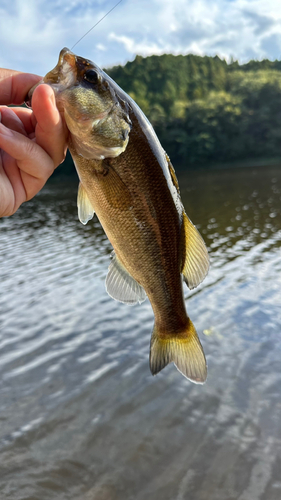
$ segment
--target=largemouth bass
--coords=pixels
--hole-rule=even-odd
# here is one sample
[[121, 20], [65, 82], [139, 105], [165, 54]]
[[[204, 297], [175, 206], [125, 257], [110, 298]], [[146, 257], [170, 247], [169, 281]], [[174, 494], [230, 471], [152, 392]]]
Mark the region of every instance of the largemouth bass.
[[69, 130], [68, 146], [76, 167], [80, 181], [78, 192], [78, 213], [81, 223], [86, 224], [96, 213], [114, 250], [106, 281], [106, 288], [109, 295], [119, 301], [132, 305], [149, 298], [154, 312], [155, 322], [150, 345], [150, 369], [154, 376], [170, 362], [174, 362], [179, 371], [190, 380], [197, 383], [203, 383], [207, 375], [206, 361], [202, 347], [194, 326], [186, 312], [183, 294], [183, 279], [191, 290], [206, 277], [209, 266], [208, 254], [203, 239], [186, 214], [181, 201], [177, 178], [169, 158], [163, 149], [150, 123], [137, 105], [105, 72], [92, 62], [76, 55], [66, 48], [60, 52], [57, 66], [44, 77], [43, 82], [51, 85], [55, 93], [57, 105]]

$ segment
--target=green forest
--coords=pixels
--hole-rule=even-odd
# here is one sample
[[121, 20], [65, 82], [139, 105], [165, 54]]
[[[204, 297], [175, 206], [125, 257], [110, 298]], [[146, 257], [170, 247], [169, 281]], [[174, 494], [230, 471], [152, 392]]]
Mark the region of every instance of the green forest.
[[186, 55], [166, 55], [145, 57], [138, 56], [124, 66], [118, 66], [105, 70], [139, 105], [153, 125], [162, 144], [177, 169], [201, 166], [209, 166], [239, 162], [276, 159], [281, 159], [281, 61], [252, 61], [241, 66], [236, 60], [229, 63], [217, 57]]

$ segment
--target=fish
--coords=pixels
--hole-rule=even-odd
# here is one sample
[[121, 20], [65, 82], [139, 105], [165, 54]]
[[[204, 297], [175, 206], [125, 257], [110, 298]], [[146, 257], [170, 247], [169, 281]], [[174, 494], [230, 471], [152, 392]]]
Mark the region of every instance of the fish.
[[197, 287], [208, 273], [209, 261], [207, 249], [202, 237], [185, 212], [181, 199], [178, 181], [170, 159], [162, 147], [150, 122], [132, 98], [121, 89], [104, 71], [91, 61], [76, 55], [65, 47], [60, 53], [58, 62], [54, 69], [47, 73], [41, 83], [49, 84], [54, 90], [57, 106], [69, 131], [68, 146], [80, 180], [77, 199], [79, 221], [85, 224], [96, 214], [113, 248], [113, 252], [106, 279], [106, 289], [109, 295], [116, 300], [131, 305], [141, 303], [148, 297], [154, 313], [155, 320], [151, 338], [149, 360], [151, 373], [155, 375], [171, 362], [190, 381], [201, 384], [205, 382], [207, 375], [206, 358], [196, 330], [186, 311], [183, 290], [183, 281], [191, 289]]

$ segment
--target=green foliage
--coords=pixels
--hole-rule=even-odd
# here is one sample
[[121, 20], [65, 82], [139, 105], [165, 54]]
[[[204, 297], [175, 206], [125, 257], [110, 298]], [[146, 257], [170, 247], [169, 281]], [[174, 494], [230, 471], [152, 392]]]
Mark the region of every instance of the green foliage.
[[223, 90], [225, 86], [227, 71], [227, 63], [217, 57], [212, 58], [207, 56], [203, 57], [191, 55], [181, 55], [175, 56], [165, 54], [161, 56], [152, 56], [145, 58], [137, 56], [133, 62], [128, 62], [124, 67], [118, 66], [114, 67], [107, 71], [110, 76], [128, 93], [137, 101], [139, 96], [141, 99], [145, 97], [148, 104], [155, 103], [165, 107], [168, 113], [173, 105], [175, 100], [187, 101], [192, 99], [205, 97], [209, 91], [216, 89]]
[[281, 139], [281, 61], [252, 61], [242, 66], [235, 60], [229, 64], [217, 57], [203, 57], [192, 55], [163, 55], [144, 58], [138, 55], [133, 62], [128, 62], [124, 67], [118, 66], [107, 70], [111, 77], [128, 93], [133, 97], [153, 124], [163, 146], [176, 165], [180, 165], [224, 162], [245, 159], [280, 157]]

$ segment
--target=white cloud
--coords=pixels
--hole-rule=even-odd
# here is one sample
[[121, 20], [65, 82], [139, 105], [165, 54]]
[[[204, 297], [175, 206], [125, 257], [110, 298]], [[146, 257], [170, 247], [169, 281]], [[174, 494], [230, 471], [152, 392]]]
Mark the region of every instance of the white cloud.
[[106, 47], [104, 45], [100, 43], [99, 42], [96, 46], [97, 49], [101, 51], [106, 51]]
[[[150, 42], [149, 39], [145, 39], [139, 42], [135, 41], [133, 37], [129, 37], [124, 35], [119, 36], [114, 33], [110, 33], [108, 39], [115, 41], [121, 44], [124, 48], [126, 52], [133, 55], [138, 54], [142, 54], [147, 56], [154, 54], [159, 54], [163, 53], [163, 48], [159, 47], [156, 42]], [[168, 44], [167, 48], [168, 50]]]
[[[124, 62], [138, 54], [145, 55], [167, 53], [191, 53], [213, 55], [217, 54], [228, 59], [232, 56], [243, 62], [253, 58], [261, 59], [267, 57], [272, 59], [281, 57], [281, 0], [178, 0], [174, 2], [170, 0], [124, 0], [120, 5], [75, 47], [76, 52], [104, 67]], [[71, 46], [114, 5], [114, 0], [28, 0], [28, 2], [1, 0], [0, 5], [1, 28], [0, 33], [0, 66], [44, 74], [56, 64], [60, 49], [65, 46]]]

